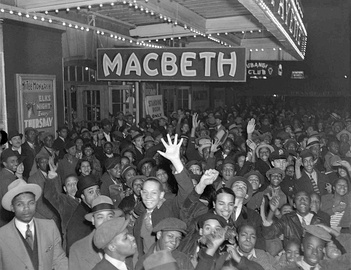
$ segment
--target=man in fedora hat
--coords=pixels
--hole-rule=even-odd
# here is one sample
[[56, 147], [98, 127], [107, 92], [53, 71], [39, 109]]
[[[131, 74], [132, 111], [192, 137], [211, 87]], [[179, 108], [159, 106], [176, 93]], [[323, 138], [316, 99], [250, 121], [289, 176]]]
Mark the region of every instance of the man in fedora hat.
[[91, 212], [85, 215], [85, 219], [93, 224], [95, 228], [89, 235], [79, 240], [72, 245], [70, 249], [69, 264], [69, 269], [80, 270], [92, 269], [95, 265], [101, 261], [101, 255], [103, 255], [103, 251], [96, 248], [93, 242], [93, 238], [97, 228], [105, 222], [109, 220], [123, 215], [123, 212], [119, 209], [115, 209], [114, 205], [112, 201], [108, 196], [100, 195], [93, 200], [92, 204], [92, 208]]
[[[7, 190], [8, 185], [16, 179], [18, 178], [17, 174], [16, 174], [19, 169], [20, 165], [19, 162], [18, 155], [9, 148], [6, 148], [1, 154], [1, 158], [2, 168], [0, 171], [0, 199], [3, 197]], [[12, 219], [13, 215], [9, 212], [5, 211], [1, 206], [0, 209], [0, 227], [4, 225], [10, 221]]]
[[28, 184], [22, 179], [17, 179], [9, 185], [8, 190], [2, 199], [2, 205], [6, 210], [14, 212], [15, 218], [9, 223], [0, 229], [0, 253], [1, 269], [5, 270], [24, 269], [33, 270], [60, 269], [64, 270], [68, 269], [68, 263], [67, 258], [61, 244], [61, 236], [53, 220], [44, 220], [34, 218], [36, 207], [36, 202], [41, 195], [42, 190], [39, 185], [33, 184]]
[[185, 254], [177, 249], [183, 236], [185, 236], [187, 232], [186, 231], [187, 226], [182, 220], [175, 218], [171, 217], [165, 219], [161, 221], [153, 228], [153, 232], [156, 233], [156, 237], [157, 239], [154, 245], [151, 246], [148, 252], [141, 257], [138, 261], [135, 267], [135, 270], [144, 270], [143, 265], [146, 260], [155, 253], [159, 251], [166, 250], [171, 251], [172, 257], [175, 259], [179, 269], [185, 270], [188, 269], [194, 269], [189, 257]]
[[77, 185], [78, 191], [77, 189], [76, 197], [81, 199], [80, 203], [73, 214], [68, 224], [67, 229], [67, 254], [72, 244], [77, 241], [83, 238], [92, 232], [94, 228], [91, 223], [86, 221], [85, 216], [87, 214], [91, 211], [93, 201], [96, 197], [100, 195], [100, 190], [99, 183], [96, 178], [92, 175], [88, 175], [80, 178]]
[[126, 259], [131, 256], [136, 252], [137, 248], [134, 236], [128, 233], [127, 227], [129, 223], [129, 219], [127, 220], [122, 217], [118, 217], [107, 221], [97, 228], [93, 238], [94, 243], [97, 248], [104, 251], [104, 256], [102, 260], [92, 269], [95, 270], [124, 270], [133, 269], [127, 267]]

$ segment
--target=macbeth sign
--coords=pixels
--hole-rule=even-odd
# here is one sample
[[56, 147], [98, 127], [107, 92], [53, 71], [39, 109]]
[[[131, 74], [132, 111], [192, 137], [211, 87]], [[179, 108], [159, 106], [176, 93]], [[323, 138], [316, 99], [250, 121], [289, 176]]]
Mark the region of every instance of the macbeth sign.
[[185, 48], [150, 49], [126, 48], [116, 49], [97, 49], [97, 74], [98, 80], [151, 81], [160, 81], [164, 80], [181, 81], [235, 81], [239, 82], [246, 81], [246, 73], [245, 48], [205, 48], [201, 49]]
[[24, 74], [16, 74], [17, 86], [17, 91], [19, 114], [19, 128], [20, 132], [24, 132], [25, 128], [31, 127], [36, 129], [39, 131], [46, 131], [55, 134], [57, 122], [56, 111], [56, 80], [55, 76], [48, 75]]

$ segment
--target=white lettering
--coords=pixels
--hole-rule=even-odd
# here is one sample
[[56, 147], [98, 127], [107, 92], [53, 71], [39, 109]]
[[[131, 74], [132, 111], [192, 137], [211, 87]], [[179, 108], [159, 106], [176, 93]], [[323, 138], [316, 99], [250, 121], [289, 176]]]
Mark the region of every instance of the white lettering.
[[104, 54], [103, 59], [103, 66], [104, 76], [106, 77], [110, 75], [110, 71], [109, 71], [110, 69], [112, 73], [116, 67], [117, 65], [116, 73], [119, 77], [121, 75], [122, 67], [122, 58], [120, 53], [118, 53], [114, 58], [112, 63], [110, 59], [106, 54]]
[[232, 58], [226, 59], [224, 59], [224, 53], [220, 52], [218, 56], [217, 68], [218, 70], [218, 76], [220, 77], [224, 76], [223, 65], [230, 65], [230, 69], [229, 76], [230, 76], [234, 77], [236, 72], [237, 64], [237, 59], [235, 51], [230, 53], [231, 57]]
[[149, 76], [157, 76], [159, 73], [157, 69], [152, 70], [152, 69], [149, 68], [149, 61], [152, 60], [157, 60], [158, 56], [156, 53], [150, 53], [148, 54], [147, 54], [143, 62], [143, 66], [145, 73]]
[[190, 59], [196, 59], [196, 54], [192, 52], [186, 52], [182, 54], [181, 59], [181, 63], [180, 67], [182, 76], [189, 76], [195, 77], [196, 75], [196, 70], [188, 70], [187, 67], [191, 67], [192, 65], [192, 61], [187, 60]]
[[198, 55], [200, 55], [200, 59], [205, 59], [205, 76], [208, 77], [211, 75], [211, 59], [214, 58], [215, 58], [216, 54], [215, 52], [203, 52]]
[[126, 75], [130, 75], [130, 72], [133, 71], [139, 76], [141, 76], [141, 68], [140, 63], [135, 53], [132, 53], [129, 58], [126, 64], [125, 76]]
[[[176, 64], [177, 56], [172, 53], [166, 52], [164, 53], [163, 53], [161, 61], [161, 67], [162, 75], [165, 76], [174, 76], [177, 74], [178, 70], [178, 68]], [[168, 69], [169, 68], [171, 69]]]

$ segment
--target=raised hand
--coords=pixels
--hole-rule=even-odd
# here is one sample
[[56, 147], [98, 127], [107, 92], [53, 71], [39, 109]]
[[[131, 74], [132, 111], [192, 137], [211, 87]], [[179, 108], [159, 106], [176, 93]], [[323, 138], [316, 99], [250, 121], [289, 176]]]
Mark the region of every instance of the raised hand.
[[192, 128], [194, 129], [198, 128], [199, 124], [200, 124], [200, 120], [198, 120], [198, 114], [196, 113], [195, 112], [192, 116]]
[[267, 194], [267, 196], [269, 200], [269, 204], [270, 208], [273, 213], [278, 209], [279, 203], [279, 196], [276, 195], [275, 192], [272, 192], [272, 196], [271, 194]]
[[50, 158], [49, 156], [49, 162], [48, 160], [49, 167], [51, 172], [56, 172], [57, 170], [57, 165], [55, 165], [54, 158], [52, 155]]
[[180, 148], [182, 144], [183, 140], [182, 138], [177, 144], [178, 138], [178, 134], [175, 134], [174, 140], [173, 143], [169, 134], [167, 134], [167, 138], [168, 142], [167, 144], [163, 138], [160, 140], [166, 149], [166, 151], [165, 152], [159, 151], [157, 151], [160, 155], [171, 161], [173, 165], [175, 168], [176, 172], [180, 173], [183, 169], [184, 167], [180, 159]]
[[213, 183], [217, 178], [219, 174], [220, 173], [216, 170], [214, 169], [210, 169], [205, 171], [200, 180], [200, 184], [201, 183], [206, 186], [209, 185], [213, 184]]
[[248, 134], [253, 133], [253, 132], [255, 129], [255, 120], [253, 117], [248, 123], [247, 128], [247, 132]]
[[227, 251], [230, 255], [231, 258], [238, 263], [241, 261], [241, 257], [237, 250], [237, 245], [235, 244], [233, 245], [227, 245]]
[[219, 148], [220, 141], [218, 140], [219, 139], [215, 140], [212, 142], [210, 151], [213, 153], [217, 152]]

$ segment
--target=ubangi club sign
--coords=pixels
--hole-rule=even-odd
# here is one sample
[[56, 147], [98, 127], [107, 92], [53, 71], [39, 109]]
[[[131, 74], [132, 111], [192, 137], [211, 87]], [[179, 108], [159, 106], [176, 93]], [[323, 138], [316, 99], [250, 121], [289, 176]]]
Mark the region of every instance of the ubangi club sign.
[[246, 82], [246, 53], [244, 48], [174, 48], [160, 49], [126, 48], [113, 48], [109, 49], [97, 49], [97, 79], [101, 80], [146, 81], [162, 81], [166, 80], [175, 81], [219, 81], [242, 82]]

